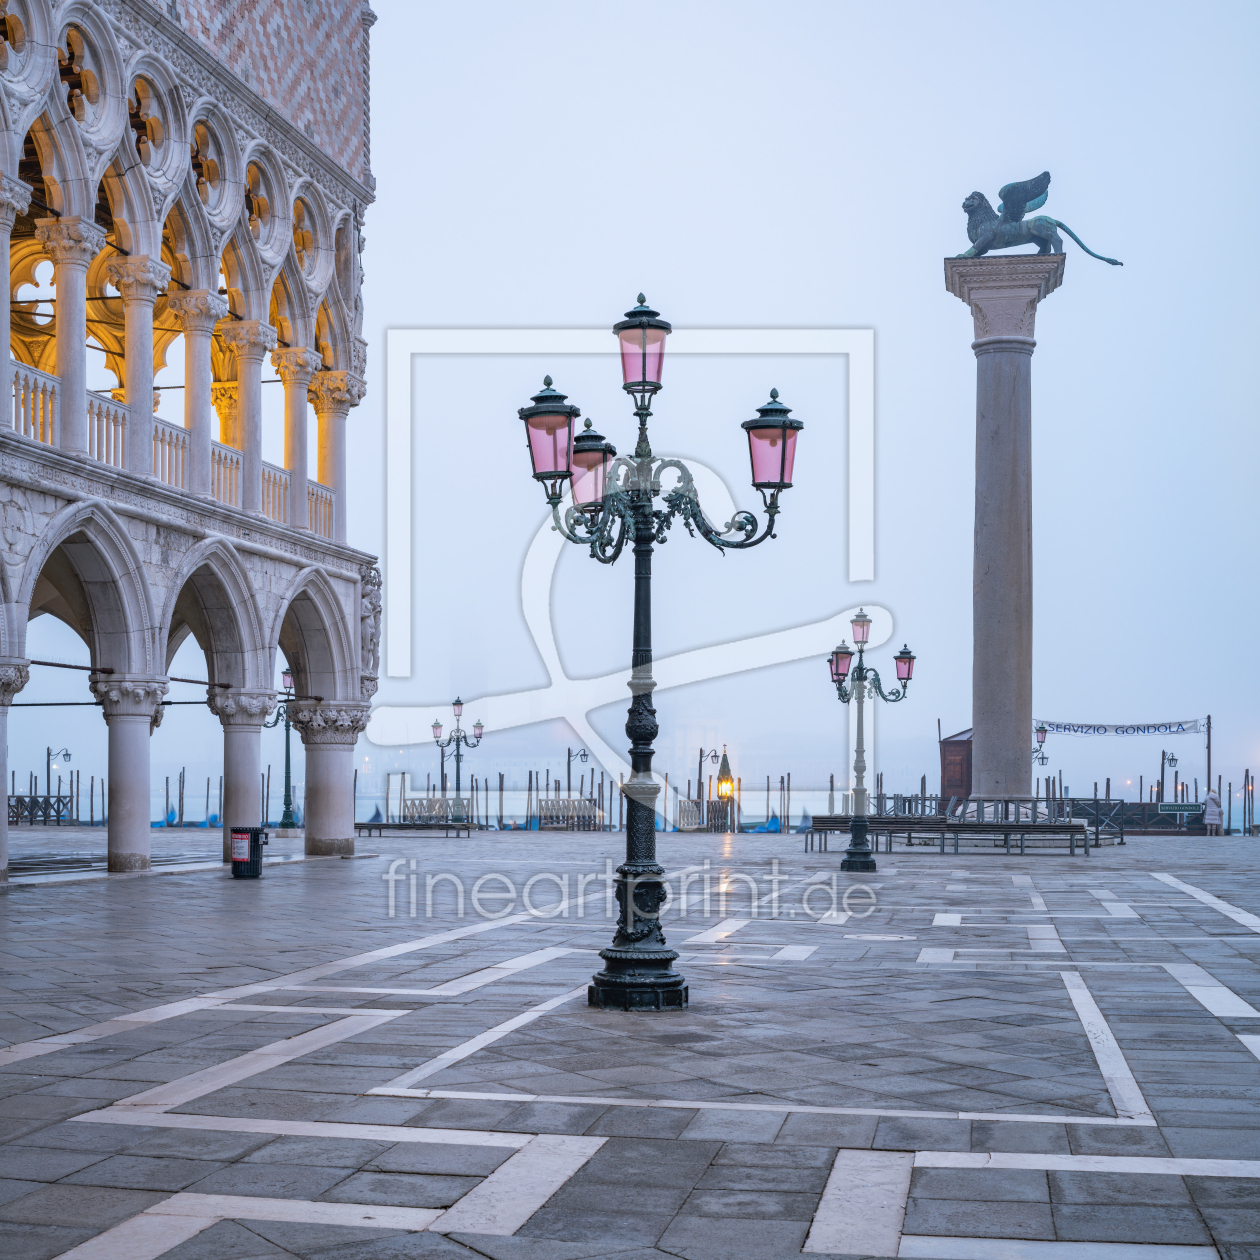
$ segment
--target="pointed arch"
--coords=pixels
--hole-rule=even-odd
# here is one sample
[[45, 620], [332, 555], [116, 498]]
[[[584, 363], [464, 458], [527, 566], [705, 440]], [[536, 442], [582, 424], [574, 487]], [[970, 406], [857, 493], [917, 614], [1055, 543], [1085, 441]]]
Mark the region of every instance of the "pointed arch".
[[350, 621], [327, 574], [320, 568], [308, 567], [296, 575], [283, 599], [272, 626], [268, 641], [271, 648], [283, 651], [294, 672], [298, 693], [320, 696], [326, 701], [360, 700], [357, 642], [351, 639], [348, 628]]

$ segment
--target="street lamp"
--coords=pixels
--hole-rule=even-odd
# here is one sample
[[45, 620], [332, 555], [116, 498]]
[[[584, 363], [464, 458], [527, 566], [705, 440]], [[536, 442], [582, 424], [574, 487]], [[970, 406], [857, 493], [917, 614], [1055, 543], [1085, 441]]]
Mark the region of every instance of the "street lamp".
[[294, 698], [292, 671], [286, 669], [282, 673], [282, 684], [285, 694], [273, 718], [269, 721], [265, 721], [263, 725], [272, 729], [283, 719], [285, 734], [285, 757], [283, 811], [278, 825], [278, 830], [295, 829], [297, 824], [292, 808], [291, 763], [291, 751], [290, 747], [291, 733], [290, 704]]
[[46, 746], [46, 795], [51, 797], [51, 771], [53, 758], [63, 759], [67, 762], [71, 761], [72, 754], [67, 748], [54, 752], [50, 746]]
[[[612, 945], [600, 953], [605, 965], [587, 990], [590, 1005], [623, 1009], [678, 1009], [687, 1006], [688, 990], [684, 977], [672, 968], [678, 954], [667, 948], [658, 913], [667, 896], [656, 854], [656, 801], [660, 789], [650, 772], [658, 726], [652, 701], [651, 568], [654, 544], [662, 544], [676, 519], [717, 549], [746, 549], [773, 537], [781, 492], [791, 487], [797, 434], [803, 427], [778, 400], [777, 390], [743, 427], [748, 436], [753, 485], [761, 494], [767, 520], [761, 534], [754, 514], [739, 510], [721, 529], [710, 522], [701, 508], [691, 472], [679, 459], [654, 457], [648, 436], [649, 403], [660, 389], [665, 341], [672, 328], [639, 294], [638, 304], [612, 329], [618, 339], [625, 392], [631, 396], [639, 428], [633, 457], [617, 457], [615, 447], [589, 428], [574, 442], [572, 424], [580, 413], [545, 377], [543, 390], [517, 413], [525, 425], [534, 478], [544, 484], [555, 527], [567, 541], [588, 547], [592, 558], [607, 565], [615, 562], [629, 539], [634, 551], [634, 597], [631, 702], [625, 730], [631, 742], [631, 777], [623, 786], [628, 805], [625, 863], [618, 868], [616, 893], [621, 912]], [[571, 482], [573, 505], [561, 511], [564, 483]]]
[[571, 775], [571, 769], [572, 763], [576, 760], [580, 761], [584, 766], [588, 760], [589, 754], [584, 747], [575, 752], [571, 748], [567, 749], [566, 786], [567, 796], [571, 798], [572, 794]]
[[871, 619], [860, 609], [851, 624], [857, 652], [857, 665], [851, 669], [853, 649], [843, 642], [834, 650], [829, 659], [831, 677], [841, 702], [847, 704], [856, 697], [857, 721], [854, 767], [854, 808], [850, 831], [850, 844], [841, 863], [841, 870], [872, 871], [877, 869], [876, 861], [869, 848], [866, 802], [864, 744], [864, 700], [877, 697], [893, 704], [905, 698], [916, 658], [905, 645], [894, 657], [897, 675], [901, 688], [885, 695], [877, 670], [864, 664], [864, 650], [869, 638]]
[[437, 719], [432, 724], [433, 736], [436, 744], [444, 753], [447, 748], [453, 747], [456, 767], [455, 804], [451, 820], [452, 824], [466, 822], [461, 795], [461, 778], [462, 748], [474, 749], [479, 746], [484, 730], [483, 724], [479, 721], [474, 723], [472, 740], [461, 728], [459, 722], [463, 712], [463, 702], [458, 697], [452, 706], [456, 722], [455, 728], [445, 740], [441, 739], [442, 725]]
[[1040, 722], [1035, 730], [1036, 744], [1031, 751], [1032, 758], [1035, 763], [1043, 766], [1048, 763], [1048, 757], [1044, 751], [1044, 745], [1048, 729]]
[[717, 795], [723, 811], [723, 819], [726, 824], [725, 830], [730, 831], [737, 830], [734, 814], [734, 781], [725, 745], [724, 744], [717, 781]]

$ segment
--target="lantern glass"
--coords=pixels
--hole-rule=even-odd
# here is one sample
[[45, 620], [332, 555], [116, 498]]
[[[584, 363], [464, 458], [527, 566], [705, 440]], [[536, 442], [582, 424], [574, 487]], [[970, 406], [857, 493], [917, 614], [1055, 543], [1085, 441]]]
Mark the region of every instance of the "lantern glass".
[[452, 707], [454, 715], [458, 720], [462, 715], [464, 706], [461, 699], [457, 698]]
[[282, 684], [285, 690], [291, 690], [293, 686], [293, 674], [288, 670], [282, 671]]
[[484, 730], [484, 726], [481, 721], [477, 721], [474, 725], [473, 730], [474, 736], [477, 740], [481, 740]]
[[838, 684], [844, 681], [849, 671], [853, 653], [846, 643], [842, 642], [832, 653], [830, 659], [830, 669], [833, 682]]
[[660, 386], [667, 329], [640, 325], [620, 329], [618, 336], [625, 385], [644, 383]]
[[1174, 768], [1178, 765], [1178, 760], [1175, 754], [1169, 753], [1167, 759], [1167, 765]]
[[573, 448], [572, 417], [568, 412], [552, 412], [527, 417], [526, 424], [535, 478], [552, 480], [569, 476], [571, 472]]
[[1044, 744], [1048, 729], [1043, 726], [1039, 726], [1036, 730], [1036, 740], [1039, 746], [1040, 745]]
[[575, 506], [590, 513], [596, 513], [602, 508], [607, 489], [608, 472], [611, 460], [616, 454], [616, 449], [592, 428], [589, 418], [574, 444], [573, 461], [574, 476], [571, 484]]
[[443, 728], [441, 723], [439, 721], [435, 721], [432, 725], [433, 736], [435, 740], [440, 740]]
[[792, 482], [797, 430], [777, 425], [769, 425], [764, 427], [748, 428], [748, 433], [753, 487], [759, 489], [779, 490], [791, 488]]
[[859, 609], [859, 613], [852, 619], [851, 624], [855, 640], [855, 644], [861, 647], [868, 643], [871, 623], [871, 619], [865, 614], [863, 609]]
[[910, 682], [916, 657], [909, 650], [907, 645], [903, 645], [903, 649], [894, 658], [896, 665], [898, 680], [904, 683]]

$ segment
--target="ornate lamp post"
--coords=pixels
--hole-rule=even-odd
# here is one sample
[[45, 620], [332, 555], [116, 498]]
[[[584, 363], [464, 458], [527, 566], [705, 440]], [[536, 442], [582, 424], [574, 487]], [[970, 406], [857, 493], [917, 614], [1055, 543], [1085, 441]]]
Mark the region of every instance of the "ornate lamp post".
[[435, 720], [432, 726], [434, 741], [441, 750], [453, 747], [456, 770], [455, 799], [454, 811], [451, 819], [453, 823], [466, 821], [461, 793], [461, 777], [462, 747], [472, 749], [478, 747], [484, 730], [483, 724], [479, 721], [474, 723], [472, 740], [459, 724], [463, 711], [463, 701], [457, 697], [452, 706], [456, 722], [455, 728], [445, 740], [441, 738], [442, 724]]
[[[717, 549], [747, 549], [773, 537], [780, 493], [791, 486], [797, 434], [803, 426], [771, 390], [771, 400], [743, 425], [748, 435], [753, 484], [761, 493], [767, 521], [760, 535], [754, 514], [741, 510], [721, 529], [706, 520], [690, 472], [680, 460], [654, 457], [648, 438], [649, 402], [660, 389], [664, 347], [671, 327], [639, 294], [639, 303], [613, 330], [619, 339], [624, 389], [632, 397], [639, 428], [633, 457], [617, 457], [615, 448], [587, 424], [575, 441], [572, 424], [580, 413], [545, 377], [543, 390], [518, 414], [524, 423], [535, 479], [543, 483], [556, 528], [569, 542], [588, 547], [591, 557], [604, 564], [615, 563], [628, 540], [633, 546], [635, 566], [631, 700], [627, 724], [632, 772], [623, 788], [628, 806], [625, 863], [618, 868], [616, 894], [621, 912], [612, 945], [601, 952], [605, 968], [595, 976], [587, 994], [590, 1005], [629, 1010], [686, 1007], [689, 993], [684, 977], [672, 968], [678, 954], [668, 948], [657, 916], [667, 895], [656, 856], [655, 803], [660, 789], [650, 772], [658, 726], [652, 701], [651, 567], [654, 544], [662, 544], [676, 519]], [[565, 482], [569, 482], [574, 505], [561, 511]]]
[[857, 652], [857, 665], [850, 670], [854, 651], [843, 641], [829, 657], [831, 677], [836, 686], [839, 699], [846, 704], [856, 698], [857, 723], [854, 765], [854, 807], [850, 833], [850, 844], [841, 863], [841, 870], [874, 871], [878, 867], [869, 847], [866, 802], [864, 744], [864, 700], [878, 698], [893, 704], [904, 699], [912, 676], [915, 658], [906, 645], [894, 658], [901, 689], [884, 694], [877, 670], [864, 664], [864, 650], [869, 638], [871, 619], [860, 609], [851, 624]]
[[717, 794], [723, 808], [727, 832], [738, 829], [734, 815], [734, 792], [735, 786], [725, 745], [722, 752], [717, 782]]
[[566, 786], [567, 795], [570, 799], [572, 795], [571, 768], [574, 761], [579, 760], [584, 766], [590, 756], [584, 747], [575, 752], [571, 748], [567, 749]]
[[1048, 729], [1043, 724], [1039, 724], [1035, 731], [1036, 744], [1031, 751], [1032, 758], [1035, 763], [1043, 766], [1048, 763], [1048, 757], [1044, 751], [1044, 745]]
[[272, 719], [263, 723], [264, 727], [273, 728], [283, 719], [285, 732], [285, 757], [283, 811], [278, 826], [278, 830], [294, 829], [298, 826], [292, 810], [291, 768], [291, 753], [290, 746], [291, 728], [289, 704], [294, 698], [293, 685], [293, 677], [291, 671], [285, 669], [282, 673], [282, 683], [285, 695]]

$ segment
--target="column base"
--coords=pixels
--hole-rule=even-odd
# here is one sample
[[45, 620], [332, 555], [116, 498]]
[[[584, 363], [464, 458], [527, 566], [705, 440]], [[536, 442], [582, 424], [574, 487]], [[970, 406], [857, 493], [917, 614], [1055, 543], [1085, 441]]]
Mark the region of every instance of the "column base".
[[840, 866], [841, 871], [873, 872], [877, 870], [877, 862], [869, 847], [868, 838], [868, 821], [863, 815], [852, 819], [850, 831], [850, 842]]
[[689, 990], [685, 977], [673, 970], [672, 964], [679, 956], [672, 950], [635, 951], [610, 948], [599, 952], [606, 964], [605, 969], [594, 976], [588, 990], [588, 1005], [602, 1009], [659, 1011], [684, 1009], [688, 1006]]
[[151, 869], [151, 860], [147, 854], [133, 853], [112, 853], [108, 853], [107, 869], [108, 873], [132, 873], [146, 871]]
[[353, 856], [355, 848], [355, 841], [354, 837], [333, 839], [327, 838], [317, 838], [306, 836], [304, 852], [306, 856]]

